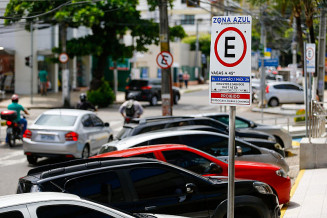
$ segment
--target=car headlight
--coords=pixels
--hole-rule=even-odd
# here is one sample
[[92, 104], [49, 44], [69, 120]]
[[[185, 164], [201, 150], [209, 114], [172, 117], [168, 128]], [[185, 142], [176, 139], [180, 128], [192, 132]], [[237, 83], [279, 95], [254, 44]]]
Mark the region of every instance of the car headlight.
[[269, 136], [267, 140], [273, 142], [277, 141], [276, 140], [274, 136]]
[[283, 169], [280, 169], [276, 171], [276, 173], [279, 177], [280, 176], [284, 178], [287, 178], [288, 175], [286, 173]]
[[268, 184], [261, 182], [257, 182], [257, 181], [253, 183], [254, 188], [260, 193], [263, 194], [273, 194], [273, 192], [271, 188]]
[[282, 146], [278, 143], [277, 142], [274, 146], [276, 149], [283, 150]]

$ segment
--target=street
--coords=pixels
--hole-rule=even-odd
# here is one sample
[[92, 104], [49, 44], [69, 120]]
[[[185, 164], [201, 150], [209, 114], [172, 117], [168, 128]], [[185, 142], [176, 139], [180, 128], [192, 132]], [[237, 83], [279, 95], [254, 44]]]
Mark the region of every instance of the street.
[[[27, 162], [22, 149], [22, 143], [18, 143], [14, 148], [10, 148], [4, 143], [5, 139], [5, 133], [6, 127], [2, 125], [0, 133], [0, 174], [4, 176], [0, 181], [0, 195], [12, 194], [16, 192], [17, 184], [19, 178], [27, 174], [28, 170], [32, 168]], [[219, 112], [219, 107], [213, 105], [209, 105], [208, 96], [208, 90], [202, 90], [188, 93], [186, 91], [182, 96], [179, 104], [174, 106], [172, 114], [178, 116], [202, 113]], [[123, 125], [123, 120], [121, 116], [118, 112], [119, 105], [112, 105], [107, 108], [100, 109], [96, 112], [101, 119], [105, 122], [108, 122], [116, 135]], [[294, 149], [291, 153], [296, 154], [286, 159], [289, 163], [291, 171], [290, 174], [293, 184], [298, 171], [298, 156], [296, 155], [298, 149]], [[238, 115], [245, 117], [252, 120], [260, 121], [260, 113], [251, 111], [249, 107], [238, 107], [236, 111]], [[144, 113], [142, 117], [155, 116], [161, 116], [161, 105], [155, 106], [151, 106], [146, 102], [141, 102], [144, 107]], [[30, 115], [27, 118], [29, 124], [46, 109], [33, 109], [29, 110]], [[56, 159], [50, 160], [46, 158], [38, 160], [38, 166], [63, 160]], [[265, 114], [265, 118], [273, 118], [277, 115]]]

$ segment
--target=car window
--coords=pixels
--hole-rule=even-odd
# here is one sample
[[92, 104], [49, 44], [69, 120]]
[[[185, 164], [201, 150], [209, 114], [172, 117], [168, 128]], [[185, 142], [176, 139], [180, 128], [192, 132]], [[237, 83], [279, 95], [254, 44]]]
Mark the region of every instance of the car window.
[[81, 206], [75, 205], [57, 204], [59, 205], [51, 205], [41, 206], [37, 208], [36, 213], [38, 218], [60, 218], [69, 217], [88, 218], [94, 217], [101, 218], [113, 218], [113, 216], [111, 216], [102, 212], [89, 208]]
[[[236, 118], [235, 121], [235, 128], [246, 128], [250, 127], [249, 123], [243, 120]], [[218, 117], [217, 119], [222, 122], [229, 125], [229, 117], [227, 116], [223, 116], [225, 117]]]
[[131, 179], [134, 185], [137, 194], [139, 199], [143, 200], [155, 198], [160, 198], [168, 196], [178, 196], [184, 193], [186, 183], [183, 176], [172, 171], [165, 169], [153, 167], [154, 168], [139, 168], [131, 170], [130, 173]]
[[291, 84], [287, 84], [289, 85], [286, 85], [287, 89], [293, 90], [300, 91], [300, 88], [297, 86]]
[[199, 155], [189, 151], [179, 150], [173, 150], [169, 151], [161, 151], [164, 156], [167, 162], [181, 167], [197, 173], [199, 174], [203, 174], [207, 173], [210, 167], [210, 165], [211, 161]]
[[74, 126], [77, 116], [65, 115], [56, 115], [48, 114], [44, 114], [40, 116], [35, 123], [36, 125], [47, 126]]
[[145, 127], [138, 132], [138, 134], [149, 132], [163, 129], [165, 128], [165, 124], [159, 124], [161, 125], [157, 125], [149, 126]]
[[180, 138], [178, 137], [180, 136], [173, 136], [169, 137], [164, 137], [150, 140], [149, 145], [162, 144], [168, 144], [173, 143], [180, 144], [181, 142]]
[[285, 85], [284, 84], [280, 84], [278, 85], [274, 85], [274, 88], [277, 89], [287, 89]]
[[91, 115], [84, 115], [81, 120], [82, 123], [84, 127], [93, 127], [93, 122], [91, 117], [89, 116]]
[[125, 138], [129, 136], [131, 136], [131, 134], [133, 130], [132, 128], [127, 127], [123, 127], [120, 131], [116, 136], [116, 138], [120, 140], [121, 139]]
[[252, 155], [261, 154], [261, 153], [257, 148], [253, 147], [250, 146], [238, 141], [235, 141], [236, 146], [240, 146], [242, 149], [242, 154], [245, 155]]
[[129, 84], [128, 86], [133, 87], [141, 87], [146, 86], [148, 85], [148, 81], [144, 80], [132, 80]]
[[91, 115], [92, 120], [95, 127], [103, 127], [104, 125], [103, 121], [98, 117], [94, 115]]
[[227, 156], [228, 154], [228, 139], [229, 138], [220, 136], [205, 134], [196, 134], [192, 135], [186, 135], [182, 136], [182, 139], [181, 143], [198, 149], [208, 153], [214, 156]]
[[2, 213], [0, 213], [0, 217], [3, 218], [24, 218], [24, 216], [20, 211], [14, 210], [16, 211], [10, 211]]
[[120, 202], [124, 201], [124, 197], [120, 181], [116, 173], [114, 172], [103, 172], [101, 173], [97, 173], [79, 177], [68, 180], [65, 184], [64, 189], [69, 193], [75, 194], [79, 196], [91, 199], [95, 201], [107, 204]]
[[227, 124], [225, 125], [229, 125], [229, 117], [227, 116], [218, 116], [216, 117], [212, 116], [214, 117], [209, 117], [215, 119], [221, 122]]

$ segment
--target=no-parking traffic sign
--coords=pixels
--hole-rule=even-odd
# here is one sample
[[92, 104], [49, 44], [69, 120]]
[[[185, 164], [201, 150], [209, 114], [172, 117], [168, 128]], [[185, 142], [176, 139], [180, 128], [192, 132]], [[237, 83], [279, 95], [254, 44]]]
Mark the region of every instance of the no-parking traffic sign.
[[226, 105], [231, 106], [236, 106], [245, 105], [250, 106], [252, 101], [251, 78], [251, 30], [252, 20], [251, 16], [221, 16], [212, 18], [211, 39], [210, 68], [210, 75], [209, 98], [210, 104]]
[[163, 69], [167, 69], [171, 67], [173, 63], [173, 57], [171, 53], [167, 51], [164, 51], [160, 52], [157, 56], [156, 61], [159, 67]]

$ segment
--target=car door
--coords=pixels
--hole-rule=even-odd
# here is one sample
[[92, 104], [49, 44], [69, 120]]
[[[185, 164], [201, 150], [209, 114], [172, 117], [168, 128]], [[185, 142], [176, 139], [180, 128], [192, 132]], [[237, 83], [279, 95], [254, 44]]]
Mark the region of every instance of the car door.
[[288, 98], [290, 103], [303, 103], [304, 101], [304, 93], [302, 88], [298, 86], [291, 84], [286, 84], [285, 86], [287, 87], [288, 91]]
[[0, 211], [0, 217], [3, 218], [29, 218], [31, 217], [26, 205], [24, 204], [20, 205], [17, 205], [9, 207], [1, 208]]
[[104, 122], [97, 116], [93, 114], [89, 115], [91, 116], [94, 126], [93, 125], [94, 131], [94, 135], [96, 139], [96, 147], [93, 148], [97, 151], [103, 144], [104, 144], [108, 142], [109, 138], [109, 132], [108, 127], [106, 127], [104, 126]]
[[90, 115], [91, 114], [85, 114], [81, 119], [82, 126], [83, 132], [84, 144], [88, 143], [90, 146], [90, 152], [91, 154], [94, 153], [94, 149], [96, 146], [96, 130], [97, 129], [93, 128], [94, 126], [92, 119]]

